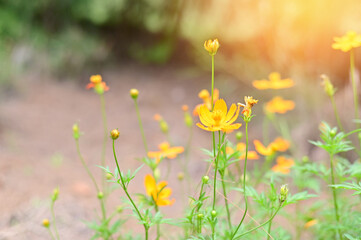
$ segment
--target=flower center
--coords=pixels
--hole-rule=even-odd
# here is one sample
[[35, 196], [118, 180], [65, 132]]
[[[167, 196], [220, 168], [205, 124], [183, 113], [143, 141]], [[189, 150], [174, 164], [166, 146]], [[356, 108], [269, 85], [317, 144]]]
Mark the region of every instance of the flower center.
[[216, 110], [212, 112], [212, 117], [215, 123], [214, 126], [220, 126], [220, 123], [222, 119], [223, 113], [222, 111]]

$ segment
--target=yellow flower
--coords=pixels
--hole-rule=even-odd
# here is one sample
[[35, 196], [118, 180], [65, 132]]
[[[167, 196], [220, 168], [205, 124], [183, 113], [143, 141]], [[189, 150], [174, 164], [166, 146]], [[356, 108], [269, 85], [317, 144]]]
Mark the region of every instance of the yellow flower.
[[103, 94], [104, 92], [109, 90], [109, 88], [106, 84], [106, 83], [102, 81], [102, 79], [101, 75], [92, 75], [90, 78], [90, 83], [88, 83], [86, 87], [87, 89], [94, 88], [95, 92], [99, 94]]
[[226, 102], [222, 99], [218, 99], [215, 104], [212, 112], [204, 105], [201, 106], [199, 112], [199, 116], [201, 123], [197, 123], [197, 126], [207, 131], [217, 131], [230, 132], [241, 127], [241, 123], [232, 124], [237, 120], [239, 113], [240, 109], [239, 105], [238, 107], [233, 103], [227, 113], [227, 107]]
[[309, 228], [317, 224], [318, 222], [318, 220], [317, 219], [313, 219], [305, 223], [304, 228]]
[[148, 157], [151, 158], [155, 158], [157, 163], [159, 163], [160, 159], [163, 158], [173, 159], [177, 157], [177, 155], [184, 152], [184, 148], [182, 147], [170, 147], [170, 144], [167, 142], [163, 142], [157, 147], [161, 150], [159, 151], [152, 151], [148, 152]]
[[286, 113], [286, 112], [294, 109], [295, 108], [295, 104], [293, 101], [289, 100], [285, 100], [281, 97], [279, 96], [275, 96], [271, 101], [267, 102], [265, 107], [266, 111], [273, 113], [278, 113], [282, 114]]
[[293, 80], [289, 78], [285, 79], [281, 79], [281, 78], [280, 74], [276, 72], [273, 72], [269, 74], [269, 80], [264, 79], [260, 80], [256, 80], [252, 82], [252, 85], [256, 88], [260, 90], [271, 89], [280, 89], [289, 88], [293, 86], [294, 84]]
[[252, 96], [245, 96], [244, 99], [246, 104], [244, 104], [238, 103], [238, 105], [243, 107], [244, 108], [242, 112], [243, 115], [249, 118], [251, 116], [252, 112], [252, 107], [259, 102], [255, 98], [254, 100]]
[[277, 151], [282, 152], [283, 152], [287, 151], [290, 145], [290, 143], [286, 140], [279, 137], [278, 137], [271, 143], [266, 147], [258, 140], [254, 140], [253, 142], [258, 153], [259, 153], [262, 155], [267, 156], [271, 155]]
[[212, 56], [216, 54], [218, 49], [220, 45], [218, 41], [218, 39], [210, 40], [212, 39], [205, 41], [204, 46], [204, 48], [208, 51], [211, 56], [212, 54]]
[[354, 48], [360, 47], [361, 45], [361, 35], [353, 31], [348, 31], [345, 36], [339, 37], [334, 37], [334, 41], [336, 41], [332, 44], [332, 48], [337, 50], [338, 49], [344, 52], [347, 52]]
[[[238, 143], [236, 147], [236, 151], [239, 151], [241, 154], [240, 159], [243, 160], [245, 159], [246, 144], [242, 142], [240, 143]], [[259, 155], [254, 151], [248, 151], [247, 159], [250, 160], [257, 160], [259, 159]], [[229, 156], [230, 155], [234, 153], [234, 149], [228, 146], [226, 148], [226, 152]]]
[[175, 201], [174, 199], [170, 200], [169, 198], [172, 193], [172, 189], [168, 187], [166, 187], [168, 183], [166, 181], [162, 181], [157, 184], [154, 178], [151, 174], [146, 174], [144, 182], [145, 186], [147, 195], [151, 196], [154, 202], [157, 206], [165, 206], [172, 205]]
[[[199, 110], [202, 105], [206, 105], [210, 111], [211, 109], [212, 111], [212, 102], [210, 93], [205, 89], [204, 89], [199, 92], [198, 97], [203, 100], [203, 103], [201, 104], [199, 104], [194, 108], [193, 113], [194, 116], [198, 116], [199, 114]], [[213, 94], [213, 102], [216, 102], [219, 98], [219, 91], [218, 89], [214, 89]]]
[[159, 114], [155, 114], [153, 117], [153, 119], [157, 121], [161, 121], [163, 119], [161, 115]]
[[272, 171], [275, 172], [283, 173], [284, 174], [288, 174], [290, 172], [290, 168], [294, 165], [294, 163], [293, 159], [290, 158], [288, 159], [283, 156], [279, 156], [276, 160], [277, 164], [276, 165], [272, 167]]

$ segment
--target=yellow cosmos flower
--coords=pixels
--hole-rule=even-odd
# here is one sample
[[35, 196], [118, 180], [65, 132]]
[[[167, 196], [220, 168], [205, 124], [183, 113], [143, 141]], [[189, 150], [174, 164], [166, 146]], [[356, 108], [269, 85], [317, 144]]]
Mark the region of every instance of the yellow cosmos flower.
[[348, 31], [345, 36], [339, 37], [335, 37], [334, 40], [335, 41], [332, 45], [332, 48], [338, 50], [340, 50], [344, 52], [347, 52], [354, 48], [360, 47], [361, 45], [361, 34], [357, 34], [357, 33], [353, 31]]
[[[193, 113], [194, 116], [198, 116], [199, 114], [199, 110], [202, 105], [206, 105], [209, 110], [212, 110], [212, 105], [211, 94], [207, 91], [209, 90], [204, 89], [199, 92], [198, 97], [203, 100], [203, 103], [201, 104], [199, 104], [194, 108]], [[213, 94], [213, 102], [215, 103], [219, 98], [219, 91], [218, 89], [214, 89]]]
[[260, 80], [256, 80], [252, 82], [252, 85], [256, 88], [260, 90], [271, 89], [280, 89], [289, 88], [295, 85], [293, 80], [289, 78], [285, 79], [281, 79], [281, 78], [280, 74], [276, 72], [273, 72], [269, 74], [269, 80], [264, 79]]
[[102, 79], [101, 75], [92, 75], [90, 78], [90, 83], [87, 84], [86, 88], [88, 89], [92, 88], [94, 89], [96, 93], [101, 94], [105, 92], [103, 91], [108, 91], [109, 89], [109, 88], [106, 84], [106, 83], [102, 81]]
[[294, 163], [293, 159], [290, 158], [288, 159], [283, 156], [279, 156], [276, 160], [277, 164], [276, 165], [272, 167], [272, 171], [275, 172], [283, 173], [284, 174], [288, 174], [290, 172], [290, 168], [294, 165]]
[[232, 124], [237, 120], [239, 113], [240, 109], [239, 105], [238, 107], [233, 103], [227, 113], [227, 107], [226, 102], [222, 99], [218, 99], [215, 104], [212, 112], [204, 105], [201, 106], [199, 112], [199, 116], [201, 123], [197, 123], [197, 126], [207, 131], [217, 131], [230, 132], [241, 127], [241, 123]]
[[172, 205], [175, 201], [174, 199], [170, 200], [169, 198], [172, 193], [172, 189], [168, 187], [166, 187], [168, 183], [166, 181], [162, 181], [157, 184], [154, 178], [151, 174], [147, 174], [144, 181], [146, 192], [148, 196], [151, 196], [154, 202], [157, 206], [165, 206]]
[[160, 159], [163, 158], [173, 159], [177, 157], [177, 155], [182, 153], [184, 152], [184, 148], [180, 146], [178, 147], [170, 147], [170, 144], [167, 142], [163, 142], [157, 147], [161, 150], [159, 151], [151, 151], [147, 154], [149, 158], [155, 158], [157, 163], [159, 163]]
[[204, 46], [205, 50], [207, 50], [208, 51], [211, 56], [212, 54], [212, 56], [216, 54], [218, 49], [220, 46], [218, 39], [210, 40], [212, 39], [205, 41]]
[[276, 96], [270, 101], [266, 103], [265, 109], [267, 112], [284, 114], [285, 113], [288, 111], [292, 110], [295, 108], [295, 104], [293, 101], [289, 100], [285, 100], [281, 97], [280, 96]]
[[318, 220], [317, 219], [313, 219], [305, 223], [304, 228], [309, 228], [317, 224], [318, 222]]
[[283, 152], [287, 151], [290, 145], [290, 143], [286, 140], [282, 138], [278, 137], [266, 147], [258, 140], [254, 140], [253, 142], [258, 153], [259, 153], [262, 155], [267, 156], [271, 155], [276, 152], [279, 151], [279, 152]]
[[246, 104], [238, 103], [238, 105], [243, 107], [244, 108], [242, 112], [243, 115], [249, 118], [251, 116], [252, 112], [252, 107], [259, 102], [255, 98], [254, 100], [252, 96], [246, 96], [244, 97], [245, 103]]

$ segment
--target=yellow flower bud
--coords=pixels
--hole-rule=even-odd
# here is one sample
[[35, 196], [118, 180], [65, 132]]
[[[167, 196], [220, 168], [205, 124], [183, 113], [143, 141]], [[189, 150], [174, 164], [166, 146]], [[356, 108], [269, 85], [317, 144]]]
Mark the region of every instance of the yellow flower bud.
[[77, 140], [78, 138], [79, 140], [80, 134], [78, 124], [74, 124], [73, 127], [73, 138]]
[[106, 174], [106, 179], [109, 180], [111, 180], [113, 177], [113, 175], [109, 173]]
[[166, 134], [168, 133], [169, 129], [167, 122], [163, 120], [162, 120], [159, 122], [161, 131]]
[[55, 188], [53, 191], [52, 197], [52, 201], [55, 202], [57, 200], [59, 193], [59, 188]]
[[42, 224], [45, 228], [48, 228], [50, 225], [50, 223], [49, 219], [43, 219]]
[[138, 90], [133, 88], [133, 89], [130, 90], [130, 95], [133, 99], [137, 99], [139, 94], [139, 91]]
[[287, 187], [287, 184], [283, 185], [282, 184], [280, 191], [279, 201], [282, 203], [287, 199], [288, 191], [289, 191]]
[[217, 51], [220, 46], [219, 41], [218, 43], [218, 39], [210, 40], [212, 39], [205, 41], [204, 46], [204, 48], [208, 51], [210, 55], [214, 56], [217, 52]]
[[179, 172], [177, 176], [178, 180], [181, 181], [184, 179], [184, 173], [183, 172]]
[[113, 129], [110, 133], [112, 139], [115, 140], [118, 138], [120, 133], [119, 132], [117, 129]]

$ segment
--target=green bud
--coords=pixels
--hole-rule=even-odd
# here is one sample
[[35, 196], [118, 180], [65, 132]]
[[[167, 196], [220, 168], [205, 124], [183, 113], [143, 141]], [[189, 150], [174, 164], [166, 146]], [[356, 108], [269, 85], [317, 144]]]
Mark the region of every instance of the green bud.
[[204, 218], [204, 215], [201, 213], [200, 212], [197, 216], [199, 220], [200, 219]]
[[239, 130], [236, 134], [236, 137], [237, 141], [241, 141], [242, 137], [243, 137], [243, 133], [240, 131]]
[[302, 159], [303, 164], [304, 163], [308, 163], [310, 161], [308, 156], [303, 156]]
[[109, 180], [111, 180], [113, 177], [113, 175], [109, 173], [106, 174], [106, 179]]
[[79, 139], [80, 135], [78, 124], [77, 123], [73, 125], [73, 137], [75, 140]]
[[124, 209], [122, 206], [118, 206], [117, 208], [117, 212], [120, 213], [122, 213]]
[[103, 192], [98, 192], [98, 196], [97, 194], [98, 199], [103, 199], [104, 195]]
[[216, 210], [212, 210], [211, 213], [211, 215], [214, 219], [217, 215], [217, 214]]
[[163, 120], [162, 120], [159, 122], [161, 131], [166, 134], [168, 133], [169, 129], [167, 122]]
[[323, 75], [322, 73], [321, 78], [323, 81], [321, 84], [324, 86], [324, 90], [326, 94], [330, 97], [331, 97], [335, 94], [336, 90], [330, 80], [328, 76], [324, 74]]
[[336, 133], [337, 133], [335, 129], [333, 129], [330, 131], [330, 135], [332, 138], [335, 137]]
[[158, 181], [160, 179], [161, 175], [161, 173], [159, 168], [156, 168], [153, 173], [154, 175], [155, 180]]
[[55, 202], [58, 198], [59, 192], [59, 188], [55, 188], [53, 191], [52, 197], [52, 201]]
[[189, 112], [185, 112], [184, 119], [185, 125], [190, 128], [193, 126], [193, 119]]
[[203, 176], [202, 179], [203, 184], [208, 184], [209, 178], [208, 176]]
[[282, 203], [287, 199], [288, 191], [289, 191], [287, 187], [287, 184], [283, 185], [282, 184], [280, 191], [279, 201]]
[[179, 172], [177, 176], [178, 180], [181, 181], [184, 179], [184, 173], [183, 172]]
[[137, 99], [139, 94], [139, 91], [136, 89], [131, 89], [129, 93], [130, 93], [130, 95], [133, 99]]

